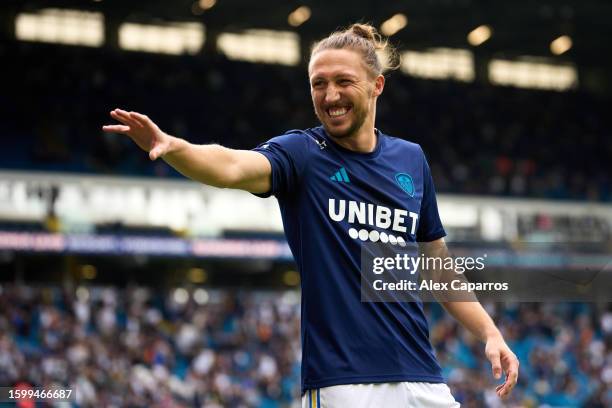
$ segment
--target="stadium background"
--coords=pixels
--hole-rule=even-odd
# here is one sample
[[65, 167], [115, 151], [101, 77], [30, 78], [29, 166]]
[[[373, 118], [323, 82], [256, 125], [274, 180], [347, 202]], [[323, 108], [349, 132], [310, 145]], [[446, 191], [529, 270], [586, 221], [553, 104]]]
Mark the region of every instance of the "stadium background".
[[[377, 128], [422, 144], [428, 156], [439, 195], [441, 214], [452, 242], [469, 243], [472, 251], [495, 249], [516, 259], [495, 266], [501, 274], [519, 269], [533, 273], [603, 270], [610, 260], [612, 211], [609, 50], [611, 5], [604, 1], [491, 3], [471, 0], [386, 3], [359, 0], [349, 3], [209, 0], [141, 3], [104, 1], [4, 1], [0, 7], [0, 129], [2, 144], [0, 172], [0, 386], [45, 387], [56, 385], [77, 389], [77, 406], [123, 406], [294, 407], [299, 393], [299, 279], [285, 243], [274, 199], [260, 200], [245, 193], [216, 190], [186, 182], [161, 161], [153, 163], [125, 137], [100, 134], [110, 109], [121, 107], [147, 113], [166, 131], [196, 143], [218, 142], [229, 147], [249, 148], [289, 129], [315, 125], [304, 67], [311, 42], [339, 27], [361, 19], [385, 30], [402, 54], [402, 67], [389, 75], [385, 91], [379, 102]], [[427, 304], [432, 340], [454, 396], [466, 407], [537, 406], [612, 407], [612, 311], [608, 299], [586, 302], [542, 301], [484, 303], [522, 363], [519, 382], [509, 401], [502, 403], [494, 396], [494, 383], [482, 347], [435, 304]], [[536, 256], [524, 257], [525, 244], [539, 244]]]

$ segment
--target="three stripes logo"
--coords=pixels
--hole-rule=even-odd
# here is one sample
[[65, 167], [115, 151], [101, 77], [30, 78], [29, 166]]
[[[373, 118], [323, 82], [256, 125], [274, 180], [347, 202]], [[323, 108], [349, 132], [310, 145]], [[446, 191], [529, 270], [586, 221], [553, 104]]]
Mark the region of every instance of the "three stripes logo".
[[307, 391], [308, 393], [308, 408], [319, 408], [321, 407], [320, 398], [320, 389], [311, 389]]
[[341, 167], [335, 174], [330, 177], [330, 180], [338, 182], [350, 183], [350, 180], [348, 176], [347, 172], [344, 167]]

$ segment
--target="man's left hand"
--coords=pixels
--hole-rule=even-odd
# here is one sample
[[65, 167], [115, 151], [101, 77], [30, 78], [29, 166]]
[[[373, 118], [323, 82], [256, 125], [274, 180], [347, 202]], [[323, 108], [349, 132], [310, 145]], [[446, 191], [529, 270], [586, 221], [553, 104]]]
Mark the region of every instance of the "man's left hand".
[[506, 398], [517, 383], [518, 376], [519, 362], [517, 357], [510, 349], [501, 336], [493, 336], [486, 341], [485, 354], [491, 363], [494, 377], [497, 379], [501, 378], [502, 371], [506, 374], [505, 382], [496, 387], [496, 393], [501, 398]]

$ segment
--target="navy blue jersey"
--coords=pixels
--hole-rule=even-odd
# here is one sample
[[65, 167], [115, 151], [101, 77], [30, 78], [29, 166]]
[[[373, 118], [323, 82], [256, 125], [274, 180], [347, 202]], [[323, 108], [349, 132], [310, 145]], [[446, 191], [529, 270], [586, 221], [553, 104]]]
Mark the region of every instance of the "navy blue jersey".
[[361, 244], [368, 240], [399, 242], [431, 241], [445, 236], [438, 212], [433, 182], [425, 156], [419, 145], [377, 132], [377, 145], [372, 153], [359, 153], [344, 148], [334, 142], [321, 127], [300, 131], [292, 131], [272, 139], [254, 149], [270, 161], [272, 169], [271, 190], [262, 196], [275, 195], [279, 201], [285, 233], [301, 275], [302, 391], [340, 384], [410, 381], [421, 382], [443, 382], [441, 371], [430, 344], [428, 325], [420, 302], [388, 303], [362, 302], [360, 292]]

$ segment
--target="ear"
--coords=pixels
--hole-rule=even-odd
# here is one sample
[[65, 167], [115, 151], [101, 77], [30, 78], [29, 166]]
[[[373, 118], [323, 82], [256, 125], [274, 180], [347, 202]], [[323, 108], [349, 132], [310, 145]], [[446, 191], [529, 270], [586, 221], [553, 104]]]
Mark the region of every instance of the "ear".
[[385, 83], [385, 77], [381, 74], [376, 77], [375, 81], [375, 85], [373, 91], [373, 97], [377, 97], [381, 95], [383, 91]]

